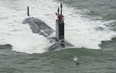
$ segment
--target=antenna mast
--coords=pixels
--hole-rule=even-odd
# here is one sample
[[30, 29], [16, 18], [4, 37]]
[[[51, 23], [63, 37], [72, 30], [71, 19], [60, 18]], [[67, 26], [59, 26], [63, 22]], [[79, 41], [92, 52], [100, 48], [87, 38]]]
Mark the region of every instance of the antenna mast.
[[29, 6], [27, 6], [27, 16], [30, 16], [29, 10]]

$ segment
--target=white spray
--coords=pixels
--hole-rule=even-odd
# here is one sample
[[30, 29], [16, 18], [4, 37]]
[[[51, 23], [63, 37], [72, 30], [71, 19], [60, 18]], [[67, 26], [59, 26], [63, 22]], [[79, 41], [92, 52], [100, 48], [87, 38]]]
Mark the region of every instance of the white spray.
[[[51, 27], [54, 29], [55, 29], [55, 17], [56, 19], [55, 13], [59, 4], [58, 2], [54, 2], [53, 0], [24, 0], [12, 1], [12, 2], [9, 0], [3, 0], [1, 1], [0, 2], [0, 20], [1, 24], [0, 25], [0, 44], [10, 44], [13, 46], [13, 50], [20, 52], [33, 53], [40, 53], [45, 52], [45, 49], [48, 45], [49, 47], [49, 41], [45, 38], [36, 34], [32, 33], [32, 32], [28, 24], [22, 24], [22, 21], [27, 17], [26, 14], [26, 9], [27, 5], [30, 6], [30, 14], [31, 16], [39, 18], [44, 21]], [[104, 28], [108, 28], [104, 26], [104, 22], [105, 24], [106, 22], [94, 20], [90, 20], [85, 18], [82, 18], [80, 14], [77, 14], [78, 10], [74, 9], [75, 8], [67, 7], [65, 4], [63, 7], [63, 13], [65, 17], [65, 21], [66, 29], [65, 34], [66, 32], [66, 40], [70, 41], [73, 44], [77, 47], [82, 47], [98, 49], [99, 48], [101, 48], [97, 45], [100, 44], [102, 40], [110, 40], [111, 38], [112, 37], [116, 35], [115, 33], [107, 29], [106, 29], [103, 31], [96, 31], [95, 28], [101, 26]]]

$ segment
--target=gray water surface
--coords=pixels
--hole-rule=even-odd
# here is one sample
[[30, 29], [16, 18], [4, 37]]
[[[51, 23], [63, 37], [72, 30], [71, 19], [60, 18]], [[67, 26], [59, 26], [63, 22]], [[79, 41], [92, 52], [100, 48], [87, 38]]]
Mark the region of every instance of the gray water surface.
[[[29, 54], [14, 52], [9, 49], [0, 49], [0, 73], [115, 73], [116, 71], [116, 59], [115, 55], [116, 55], [115, 51], [110, 51], [98, 50], [82, 49], [84, 48], [79, 49], [75, 48], [76, 49], [69, 49], [60, 51], [44, 53], [42, 54]], [[78, 65], [73, 61], [73, 57], [75, 56], [79, 57], [80, 64]]]
[[[109, 42], [110, 41], [106, 41], [106, 43], [102, 42], [101, 45], [103, 49], [95, 50], [79, 48], [71, 49], [67, 49], [59, 51], [49, 52], [41, 54], [38, 53], [34, 54], [30, 54], [18, 52], [12, 50], [11, 46], [7, 45], [3, 46], [4, 45], [0, 45], [0, 73], [116, 73], [116, 50], [115, 43], [116, 43], [115, 39], [113, 39]], [[97, 18], [97, 19], [102, 20], [108, 21], [112, 20], [116, 20], [116, 0], [56, 0], [62, 2], [71, 6], [78, 10], [78, 9], [82, 10], [81, 14], [85, 17], [89, 17], [87, 16], [94, 17], [102, 17], [102, 19]], [[13, 7], [13, 2], [15, 5], [19, 3], [19, 2], [12, 0], [9, 1], [7, 0], [6, 1], [2, 0], [1, 2], [6, 6], [7, 7], [6, 8], [18, 10], [18, 7], [14, 6]], [[79, 58], [79, 60], [80, 64], [78, 65], [77, 66], [73, 60], [74, 56], [80, 57]], [[110, 23], [109, 26], [115, 27], [115, 22], [112, 23], [114, 23], [113, 26]], [[110, 29], [115, 32], [116, 29], [115, 28], [111, 29], [113, 28]], [[12, 6], [7, 6], [7, 1], [8, 3], [8, 5], [12, 4], [10, 5]], [[2, 17], [1, 20], [3, 19]], [[19, 9], [21, 9], [20, 7]]]

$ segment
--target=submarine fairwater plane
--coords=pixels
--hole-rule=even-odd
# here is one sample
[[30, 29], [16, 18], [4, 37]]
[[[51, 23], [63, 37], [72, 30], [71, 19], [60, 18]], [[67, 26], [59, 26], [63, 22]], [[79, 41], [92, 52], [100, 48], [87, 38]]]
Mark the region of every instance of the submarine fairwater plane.
[[[37, 18], [31, 17], [30, 18], [29, 7], [27, 7], [27, 12], [28, 18], [27, 18], [21, 23], [25, 24], [29, 24], [30, 27], [33, 33], [36, 33], [43, 36], [49, 40], [51, 44], [48, 48], [47, 46], [46, 49], [49, 51], [56, 50], [60, 50], [61, 49], [74, 47], [75, 46], [66, 40], [65, 39], [65, 28], [64, 17], [62, 13], [62, 4], [61, 2], [60, 7], [58, 7], [58, 10], [56, 14], [57, 16], [57, 18], [55, 22], [56, 22], [56, 30], [55, 31], [50, 27], [43, 21]], [[56, 34], [56, 36], [55, 37], [51, 37], [50, 34], [51, 36], [54, 31]]]

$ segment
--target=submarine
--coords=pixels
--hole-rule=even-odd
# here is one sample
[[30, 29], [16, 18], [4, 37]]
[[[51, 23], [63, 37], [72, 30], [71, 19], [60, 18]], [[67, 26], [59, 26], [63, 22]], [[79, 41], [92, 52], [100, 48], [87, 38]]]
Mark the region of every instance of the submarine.
[[[65, 28], [64, 17], [62, 13], [62, 9], [63, 7], [61, 2], [60, 7], [58, 7], [56, 15], [57, 17], [55, 21], [56, 22], [55, 26], [55, 30], [54, 30], [43, 21], [41, 19], [33, 17], [31, 17], [29, 11], [29, 7], [27, 7], [27, 14], [28, 18], [24, 19], [22, 23], [24, 24], [28, 24], [29, 25], [31, 30], [32, 30], [32, 32], [43, 36], [44, 37], [48, 39], [46, 40], [49, 40], [51, 45], [47, 47], [46, 48], [47, 51], [62, 50], [60, 49], [71, 48], [75, 46], [66, 40], [65, 39]], [[51, 37], [52, 33], [54, 33], [55, 31], [55, 37]]]

